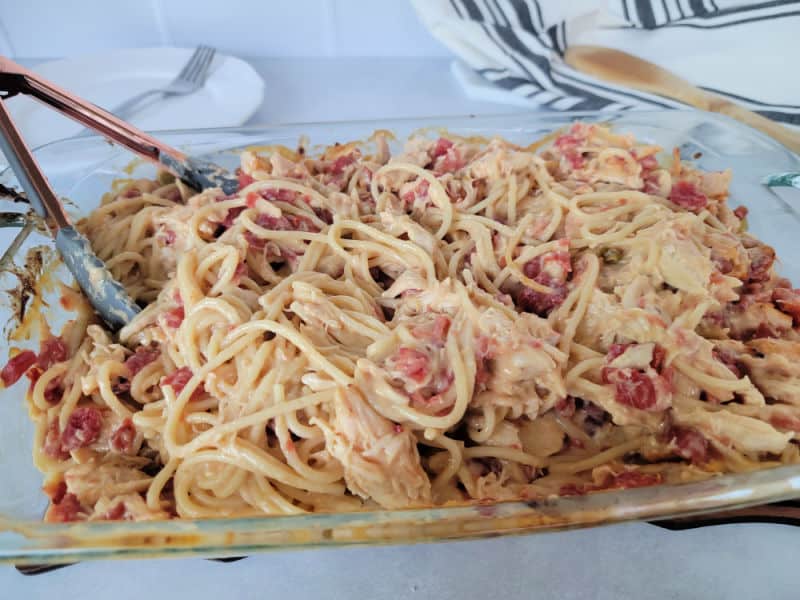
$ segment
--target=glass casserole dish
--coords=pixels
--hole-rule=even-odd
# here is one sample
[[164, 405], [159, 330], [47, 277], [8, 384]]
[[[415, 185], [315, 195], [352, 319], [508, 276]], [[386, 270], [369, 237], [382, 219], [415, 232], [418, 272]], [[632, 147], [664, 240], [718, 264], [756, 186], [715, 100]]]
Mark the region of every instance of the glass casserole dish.
[[[42, 477], [32, 464], [33, 430], [22, 395], [22, 386], [0, 392], [0, 478], [0, 559], [18, 563], [69, 562], [91, 558], [193, 555], [223, 557], [270, 549], [312, 546], [412, 542], [543, 531], [640, 519], [657, 519], [800, 497], [800, 467], [792, 466], [718, 477], [697, 483], [615, 491], [537, 501], [405, 510], [252, 518], [135, 522], [52, 524], [40, 522], [48, 500], [41, 491]], [[390, 129], [400, 141], [424, 127], [439, 127], [463, 136], [499, 136], [523, 146], [576, 120], [611, 122], [616, 130], [669, 149], [679, 147], [682, 158], [708, 170], [732, 169], [731, 198], [749, 208], [749, 230], [775, 248], [779, 257], [793, 257], [794, 236], [800, 218], [790, 203], [760, 184], [763, 175], [800, 169], [800, 160], [777, 143], [726, 118], [699, 112], [650, 111], [614, 114], [509, 115], [485, 117], [458, 117], [295, 125], [255, 128], [162, 132], [157, 137], [193, 155], [204, 156], [233, 169], [238, 164], [237, 148], [278, 144], [293, 146], [304, 135], [314, 146], [367, 138], [377, 129]], [[116, 179], [154, 176], [154, 168], [96, 137], [57, 141], [35, 152], [54, 189], [73, 203], [75, 215], [82, 215], [97, 206], [101, 197]], [[794, 282], [800, 282], [800, 266], [783, 262], [779, 271]], [[14, 308], [6, 301], [1, 307], [3, 322], [10, 321]], [[19, 285], [14, 275], [4, 272], [4, 290]], [[0, 178], [2, 185], [14, 186], [13, 176], [7, 170]], [[45, 239], [34, 234], [18, 254]], [[58, 328], [58, 310], [47, 313], [47, 322]], [[23, 345], [37, 347], [36, 331]], [[9, 342], [4, 335], [2, 356], [7, 357]], [[3, 229], [5, 247], [13, 235]]]

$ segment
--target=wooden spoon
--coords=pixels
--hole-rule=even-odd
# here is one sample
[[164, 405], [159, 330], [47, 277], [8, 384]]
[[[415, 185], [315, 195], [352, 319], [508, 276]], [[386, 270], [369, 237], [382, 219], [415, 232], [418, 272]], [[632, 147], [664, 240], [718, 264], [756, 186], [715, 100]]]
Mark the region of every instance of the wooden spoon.
[[727, 99], [705, 91], [695, 86], [667, 70], [645, 60], [622, 51], [598, 46], [578, 45], [568, 48], [564, 57], [567, 64], [579, 71], [605, 81], [674, 99], [702, 110], [724, 114], [757, 129], [783, 144], [794, 152], [800, 154], [800, 134], [749, 110]]

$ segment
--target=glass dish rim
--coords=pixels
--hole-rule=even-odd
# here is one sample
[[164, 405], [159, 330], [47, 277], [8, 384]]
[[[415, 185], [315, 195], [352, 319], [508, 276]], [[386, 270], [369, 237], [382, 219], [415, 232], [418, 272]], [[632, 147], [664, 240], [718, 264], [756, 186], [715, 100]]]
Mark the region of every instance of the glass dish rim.
[[[800, 495], [800, 464], [739, 474], [718, 476], [706, 481], [533, 501], [516, 501], [398, 510], [372, 510], [349, 513], [316, 513], [288, 516], [175, 520], [151, 522], [53, 524], [36, 521], [10, 519], [0, 515], [0, 562], [34, 563], [65, 562], [95, 558], [193, 555], [206, 556], [228, 556], [270, 549], [334, 545], [400, 543], [505, 535], [581, 527], [634, 520], [668, 518], [793, 498]], [[420, 123], [419, 128], [490, 126], [502, 121], [504, 129], [523, 127], [534, 122], [555, 128], [579, 119], [614, 122], [621, 117], [672, 114], [701, 114], [704, 119], [747, 133], [799, 164], [798, 156], [775, 140], [724, 115], [693, 110], [654, 110], [634, 111], [583, 111], [542, 113], [531, 111], [508, 113], [456, 115], [287, 123], [207, 128], [161, 130], [152, 132], [157, 137], [197, 135], [205, 137], [244, 134], [270, 135], [307, 129], [368, 126], [389, 128]], [[100, 135], [56, 140], [35, 147], [34, 153], [100, 141]], [[23, 544], [14, 544], [15, 536], [21, 536]], [[8, 168], [0, 170], [0, 177], [8, 175]], [[346, 535], [361, 531], [361, 536]], [[377, 534], [363, 533], [371, 529]]]
[[[743, 131], [747, 131], [749, 136], [757, 136], [763, 141], [784, 152], [797, 160], [800, 156], [770, 136], [731, 117], [720, 113], [687, 107], [663, 109], [654, 108], [626, 110], [596, 111], [587, 110], [579, 111], [551, 111], [545, 112], [520, 110], [519, 112], [445, 115], [427, 115], [416, 117], [399, 117], [355, 119], [328, 121], [306, 121], [253, 124], [233, 126], [145, 130], [156, 138], [160, 135], [243, 133], [271, 130], [285, 130], [301, 127], [342, 126], [363, 125], [369, 123], [411, 123], [419, 121], [433, 122], [438, 121], [513, 119], [521, 117], [570, 122], [584, 117], [597, 121], [603, 121], [605, 116], [611, 119], [626, 115], [699, 114], [710, 120], [716, 120]], [[103, 137], [99, 134], [90, 130], [86, 135], [79, 137], [59, 138], [33, 147], [34, 152], [45, 150], [55, 145], [78, 143]], [[3, 169], [0, 173], [1, 177], [7, 171]]]

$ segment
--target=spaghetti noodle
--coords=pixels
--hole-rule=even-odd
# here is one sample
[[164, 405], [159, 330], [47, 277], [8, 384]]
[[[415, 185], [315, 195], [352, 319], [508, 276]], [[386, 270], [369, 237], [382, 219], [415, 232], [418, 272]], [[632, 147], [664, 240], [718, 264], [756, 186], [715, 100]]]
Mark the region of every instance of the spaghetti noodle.
[[387, 137], [376, 136], [374, 148], [359, 144], [334, 145], [313, 159], [301, 149], [242, 154], [239, 192], [228, 197], [215, 189], [196, 193], [168, 177], [135, 181], [113, 192], [80, 224], [96, 252], [145, 310], [115, 338], [85, 313], [61, 337], [44, 340], [41, 353], [21, 352], [1, 372], [7, 386], [26, 372], [33, 379], [30, 410], [37, 427], [34, 460], [47, 477], [50, 520], [147, 519], [265, 515], [542, 497], [683, 481], [799, 460], [800, 404], [798, 389], [800, 294], [775, 274], [773, 250], [743, 231], [744, 209], [727, 207], [729, 173], [703, 173], [674, 157], [658, 164], [658, 149], [597, 125], [578, 124], [537, 153], [499, 139], [483, 142], [452, 138], [411, 137], [402, 153], [391, 157]]

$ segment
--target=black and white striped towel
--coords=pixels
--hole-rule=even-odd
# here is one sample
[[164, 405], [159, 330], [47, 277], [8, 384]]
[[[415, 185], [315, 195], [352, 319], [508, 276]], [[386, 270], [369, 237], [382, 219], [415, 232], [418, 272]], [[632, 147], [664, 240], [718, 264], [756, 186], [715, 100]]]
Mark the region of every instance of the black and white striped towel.
[[637, 107], [678, 107], [682, 104], [650, 94], [613, 86], [577, 72], [565, 64], [561, 58], [568, 45], [591, 44], [620, 49], [654, 62], [709, 90], [725, 95], [770, 118], [800, 125], [800, 77], [795, 63], [800, 56], [800, 0], [776, 0], [765, 2], [748, 2], [741, 0], [412, 0], [419, 16], [432, 33], [458, 56], [453, 72], [472, 98], [525, 105], [533, 104], [559, 110], [619, 110]]

